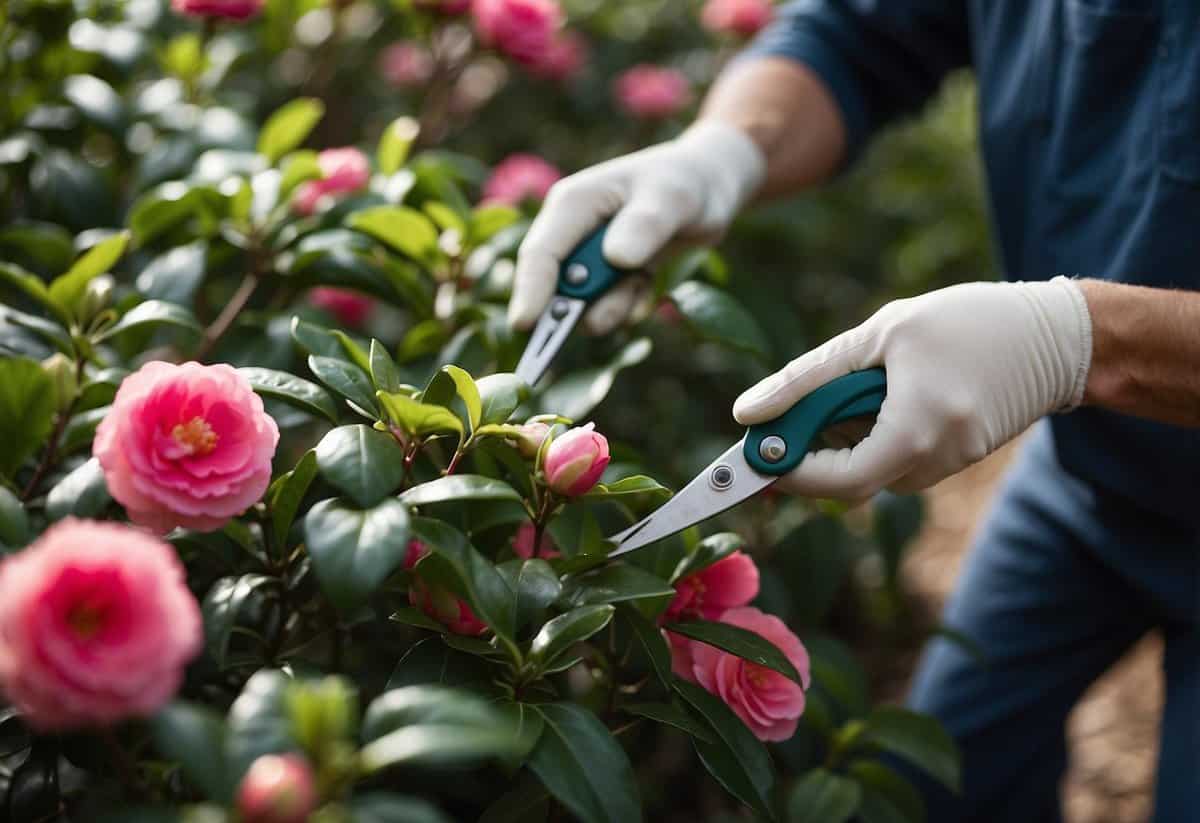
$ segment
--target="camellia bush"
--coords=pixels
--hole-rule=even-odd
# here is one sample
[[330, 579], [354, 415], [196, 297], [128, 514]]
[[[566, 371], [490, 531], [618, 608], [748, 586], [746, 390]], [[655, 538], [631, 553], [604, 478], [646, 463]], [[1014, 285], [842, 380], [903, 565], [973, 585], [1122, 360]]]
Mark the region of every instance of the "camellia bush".
[[[574, 340], [536, 392], [511, 375], [526, 340], [504, 322], [515, 251], [541, 199], [563, 172], [676, 131], [726, 59], [773, 14], [766, 0], [559, 5], [555, 0], [134, 0], [109, 3], [14, 0], [0, 10], [0, 457], [0, 813], [9, 821], [592, 821], [770, 819], [880, 823], [925, 819], [914, 772], [956, 787], [960, 770], [952, 743], [933, 719], [872, 701], [866, 671], [839, 627], [869, 625], [893, 638], [909, 608], [899, 583], [900, 556], [921, 523], [920, 498], [884, 496], [858, 511], [764, 494], [720, 519], [613, 561], [605, 538], [647, 514], [740, 433], [727, 414], [736, 393], [800, 342], [778, 304], [795, 299], [814, 339], [861, 307], [987, 260], [977, 213], [952, 194], [974, 171], [962, 148], [970, 90], [960, 79], [916, 139], [900, 133], [881, 149], [943, 184], [943, 235], [918, 235], [898, 207], [874, 217], [903, 278], [886, 282], [814, 270], [774, 295], [740, 289], [739, 268], [756, 267], [773, 283], [801, 239], [862, 274], [861, 232], [838, 249], [844, 201], [876, 184], [855, 178], [824, 199], [806, 201], [795, 226], [773, 210], [748, 219], [729, 240], [733, 263], [706, 249], [667, 261], [652, 274], [638, 322], [602, 340]], [[787, 252], [764, 256], [764, 236]], [[930, 134], [957, 152], [929, 150]]]

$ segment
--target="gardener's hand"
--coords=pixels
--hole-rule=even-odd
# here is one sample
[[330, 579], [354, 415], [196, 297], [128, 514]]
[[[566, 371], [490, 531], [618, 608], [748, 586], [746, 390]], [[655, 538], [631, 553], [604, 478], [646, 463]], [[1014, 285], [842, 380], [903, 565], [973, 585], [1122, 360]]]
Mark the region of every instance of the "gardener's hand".
[[809, 352], [739, 396], [733, 414], [740, 423], [748, 425], [773, 419], [824, 383], [852, 371], [883, 365], [887, 371], [887, 396], [870, 434], [852, 449], [818, 451], [808, 455], [795, 471], [781, 480], [784, 489], [808, 496], [861, 500], [888, 486], [898, 492], [923, 489], [979, 460], [1013, 438], [1045, 414], [1071, 409], [1081, 402], [1091, 361], [1092, 323], [1083, 294], [1075, 282], [1061, 276], [1047, 283], [974, 283], [959, 285], [886, 305], [864, 323]]
[[[737, 128], [715, 121], [702, 120], [675, 140], [594, 166], [560, 181], [551, 190], [519, 251], [509, 315], [510, 324], [519, 330], [532, 327], [554, 293], [561, 261], [605, 219], [612, 218], [602, 251], [613, 266], [636, 269], [645, 266], [673, 240], [705, 244], [719, 239], [741, 207], [762, 181], [766, 163], [758, 146]], [[584, 318], [584, 328], [597, 335], [611, 330], [627, 316], [636, 301], [640, 278], [627, 279], [595, 303]]]

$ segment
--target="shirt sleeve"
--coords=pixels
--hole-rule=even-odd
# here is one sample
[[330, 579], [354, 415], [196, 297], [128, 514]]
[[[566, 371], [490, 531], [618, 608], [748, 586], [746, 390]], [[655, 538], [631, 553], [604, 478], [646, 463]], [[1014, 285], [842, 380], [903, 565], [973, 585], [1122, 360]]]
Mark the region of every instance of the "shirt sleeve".
[[813, 70], [829, 88], [842, 112], [847, 130], [846, 164], [856, 158], [871, 135], [895, 117], [918, 109], [938, 88], [947, 72], [970, 63], [970, 41], [965, 0], [794, 0], [781, 8], [774, 22], [758, 36], [738, 62], [757, 57], [779, 56], [797, 60]]

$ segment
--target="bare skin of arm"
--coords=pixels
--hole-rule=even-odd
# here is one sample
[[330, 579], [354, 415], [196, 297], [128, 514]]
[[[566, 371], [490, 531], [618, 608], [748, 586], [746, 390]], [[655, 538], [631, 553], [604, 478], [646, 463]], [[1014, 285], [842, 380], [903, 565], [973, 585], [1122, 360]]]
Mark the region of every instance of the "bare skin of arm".
[[1095, 280], [1081, 280], [1080, 284], [1088, 304], [1093, 326], [1093, 356], [1083, 403], [1156, 421], [1200, 428], [1200, 293], [1129, 285]]

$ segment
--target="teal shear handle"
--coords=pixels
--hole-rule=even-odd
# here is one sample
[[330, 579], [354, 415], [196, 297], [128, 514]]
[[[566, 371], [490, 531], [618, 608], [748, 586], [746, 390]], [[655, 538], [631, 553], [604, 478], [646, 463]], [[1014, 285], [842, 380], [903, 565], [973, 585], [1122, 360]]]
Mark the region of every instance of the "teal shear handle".
[[564, 261], [560, 271], [557, 292], [560, 296], [582, 300], [592, 303], [612, 288], [621, 278], [631, 272], [613, 267], [605, 258], [602, 250], [604, 237], [609, 225], [604, 224], [585, 239]]
[[764, 475], [781, 476], [796, 468], [807, 453], [814, 438], [827, 427], [850, 419], [878, 413], [886, 396], [886, 378], [884, 368], [872, 368], [838, 377], [803, 398], [777, 419], [749, 427], [745, 438], [744, 457], [754, 470]]

